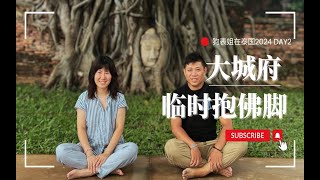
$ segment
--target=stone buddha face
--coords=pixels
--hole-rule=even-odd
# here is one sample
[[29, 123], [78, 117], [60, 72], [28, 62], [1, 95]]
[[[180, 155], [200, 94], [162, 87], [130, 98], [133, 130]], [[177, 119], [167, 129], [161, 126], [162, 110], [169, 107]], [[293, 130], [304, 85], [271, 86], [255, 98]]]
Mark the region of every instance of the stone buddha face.
[[182, 25], [182, 29], [185, 43], [187, 48], [187, 53], [192, 52], [196, 50], [198, 40], [197, 42], [197, 39], [196, 30], [193, 22], [192, 21], [188, 21], [185, 25]]
[[144, 66], [149, 67], [153, 66], [156, 63], [159, 56], [160, 51], [161, 47], [160, 39], [156, 32], [154, 28], [150, 28], [142, 35], [140, 43], [140, 53]]

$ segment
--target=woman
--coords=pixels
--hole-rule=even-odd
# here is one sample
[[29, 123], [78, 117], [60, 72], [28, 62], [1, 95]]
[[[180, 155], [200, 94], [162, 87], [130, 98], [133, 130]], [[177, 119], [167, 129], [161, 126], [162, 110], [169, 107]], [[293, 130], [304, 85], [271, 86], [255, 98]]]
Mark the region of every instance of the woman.
[[118, 77], [114, 63], [108, 56], [100, 56], [92, 64], [89, 74], [89, 82], [88, 89], [81, 94], [76, 102], [75, 107], [77, 114], [77, 133], [80, 142], [76, 144], [70, 143], [64, 143], [59, 145], [56, 149], [57, 160], [63, 164], [70, 167], [75, 168], [67, 174], [67, 179], [72, 179], [91, 176], [96, 174], [99, 178], [103, 178], [109, 174], [115, 174], [122, 175], [124, 174], [120, 168], [124, 167], [134, 162], [137, 157], [138, 148], [136, 144], [131, 142], [125, 142], [122, 134], [124, 130], [125, 118], [127, 108], [127, 104], [123, 94], [119, 92], [117, 77]]

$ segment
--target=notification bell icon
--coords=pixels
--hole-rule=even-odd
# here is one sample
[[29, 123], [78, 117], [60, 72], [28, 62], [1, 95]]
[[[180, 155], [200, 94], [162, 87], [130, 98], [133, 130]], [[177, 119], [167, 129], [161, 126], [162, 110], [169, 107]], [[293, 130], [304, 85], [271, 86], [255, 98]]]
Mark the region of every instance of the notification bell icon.
[[272, 134], [273, 134], [272, 138], [274, 142], [278, 142], [280, 139], [282, 142], [283, 137], [283, 133], [281, 129], [277, 129], [273, 130]]

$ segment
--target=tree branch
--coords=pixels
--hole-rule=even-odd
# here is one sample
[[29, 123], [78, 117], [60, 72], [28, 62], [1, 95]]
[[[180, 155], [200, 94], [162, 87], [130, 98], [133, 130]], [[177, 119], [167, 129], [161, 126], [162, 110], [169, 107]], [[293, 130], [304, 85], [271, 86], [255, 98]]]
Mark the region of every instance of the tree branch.
[[71, 21], [73, 21], [75, 13], [79, 8], [92, 2], [92, 0], [85, 0], [81, 2], [73, 6], [72, 5], [71, 14]]

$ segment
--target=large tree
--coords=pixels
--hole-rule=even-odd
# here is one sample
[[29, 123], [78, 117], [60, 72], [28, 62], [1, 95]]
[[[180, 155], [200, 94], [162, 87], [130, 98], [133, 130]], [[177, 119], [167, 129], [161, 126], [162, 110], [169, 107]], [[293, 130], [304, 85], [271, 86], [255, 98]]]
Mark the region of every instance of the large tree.
[[[54, 68], [46, 85], [47, 88], [52, 88], [58, 85], [68, 88], [81, 88], [86, 87], [88, 82], [87, 78], [92, 61], [100, 54], [107, 55], [114, 59], [120, 78], [120, 84], [123, 91], [132, 92], [145, 92], [153, 89], [159, 94], [181, 85], [185, 81], [182, 72], [184, 56], [193, 51], [199, 51], [207, 62], [214, 62], [214, 55], [221, 55], [222, 61], [231, 60], [233, 55], [244, 57], [245, 53], [241, 46], [235, 45], [215, 45], [201, 46], [199, 42], [202, 37], [215, 38], [237, 38], [230, 26], [223, 0], [38, 0], [36, 1], [21, 1], [16, 3], [32, 5], [34, 11], [55, 11], [54, 15], [50, 15], [45, 24], [38, 14], [32, 24], [45, 25], [50, 31], [57, 55], [60, 61]], [[231, 81], [227, 82], [220, 76], [216, 76], [211, 83], [222, 84], [237, 82]], [[228, 74], [232, 71], [231, 66], [221, 66], [224, 72]], [[150, 59], [156, 62], [144, 63], [143, 53], [151, 53], [144, 58]], [[210, 65], [209, 70], [209, 75], [213, 72], [214, 66]], [[151, 43], [152, 48], [147, 45], [144, 41]], [[157, 40], [160, 47], [152, 47], [157, 44]]]

